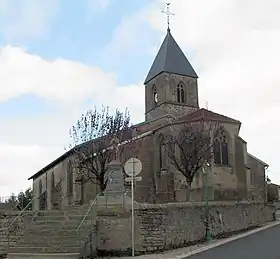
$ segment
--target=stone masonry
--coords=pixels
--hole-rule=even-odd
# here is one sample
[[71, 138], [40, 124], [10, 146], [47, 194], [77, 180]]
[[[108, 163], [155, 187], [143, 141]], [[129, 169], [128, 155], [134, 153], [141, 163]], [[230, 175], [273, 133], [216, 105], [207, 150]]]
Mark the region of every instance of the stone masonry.
[[[162, 205], [147, 205], [135, 212], [136, 217], [135, 238], [135, 248], [137, 253], [155, 252], [174, 248], [183, 247], [190, 243], [205, 239], [205, 207], [203, 203], [170, 203]], [[212, 235], [217, 236], [256, 227], [273, 220], [274, 207], [258, 203], [238, 202], [216, 203], [210, 203], [210, 218]], [[125, 253], [130, 250], [131, 244], [131, 222], [129, 218], [122, 218], [114, 219], [104, 218], [99, 220], [98, 225], [98, 233], [99, 241], [97, 249], [101, 251], [112, 251]]]
[[[205, 236], [205, 203], [189, 203], [170, 203], [158, 205], [138, 204], [139, 207], [135, 210], [135, 245], [136, 253], [141, 253], [154, 252], [186, 246], [191, 243], [203, 240]], [[12, 244], [8, 244], [7, 232], [2, 231], [0, 246], [3, 254], [9, 246], [9, 251], [13, 253], [23, 252], [27, 252], [31, 254], [35, 252], [72, 252], [79, 253], [84, 244], [81, 241], [86, 239], [77, 236], [76, 229], [87, 210], [87, 206], [83, 206], [83, 210], [76, 207], [66, 212], [53, 211], [36, 213], [36, 221], [28, 222], [26, 220], [31, 217], [25, 217], [20, 221], [23, 225], [19, 226], [21, 231], [12, 236]], [[273, 220], [274, 207], [260, 203], [238, 202], [225, 202], [227, 203], [210, 202], [209, 210], [211, 230], [213, 236], [218, 236], [258, 226], [265, 223]], [[93, 238], [94, 242], [92, 248], [101, 253], [108, 253], [129, 254], [131, 250], [131, 213], [128, 211], [108, 212], [102, 211], [97, 214], [97, 220], [91, 221], [96, 226]], [[7, 227], [16, 215], [10, 215], [5, 218], [1, 218], [0, 222], [2, 227]], [[86, 236], [89, 231], [90, 227], [87, 222], [82, 234]], [[56, 250], [59, 246], [60, 251]]]

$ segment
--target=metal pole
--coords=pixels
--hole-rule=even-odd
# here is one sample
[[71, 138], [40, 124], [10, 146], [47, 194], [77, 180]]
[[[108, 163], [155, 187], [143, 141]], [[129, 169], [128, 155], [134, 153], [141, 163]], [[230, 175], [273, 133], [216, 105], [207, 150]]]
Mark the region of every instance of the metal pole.
[[207, 166], [207, 170], [205, 176], [205, 205], [206, 221], [206, 241], [210, 241], [211, 239], [210, 227], [209, 216], [209, 205], [208, 188], [209, 188], [208, 183], [209, 166]]
[[132, 207], [131, 205], [132, 211], [132, 257], [136, 256], [135, 255], [134, 240], [134, 162], [133, 160], [132, 171], [132, 176], [131, 187], [132, 195], [131, 193], [132, 199]]

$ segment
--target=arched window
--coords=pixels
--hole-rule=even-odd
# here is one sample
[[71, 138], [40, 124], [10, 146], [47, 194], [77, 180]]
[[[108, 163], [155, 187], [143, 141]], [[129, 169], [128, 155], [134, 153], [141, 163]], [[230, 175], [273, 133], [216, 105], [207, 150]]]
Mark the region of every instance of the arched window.
[[160, 169], [165, 169], [166, 167], [166, 146], [164, 142], [164, 136], [161, 134], [159, 137], [159, 165]]
[[177, 102], [181, 103], [185, 103], [185, 87], [183, 82], [180, 82], [177, 86]]
[[51, 177], [51, 187], [53, 191], [55, 187], [55, 179], [54, 172], [52, 172]]
[[156, 105], [158, 102], [158, 95], [157, 90], [155, 84], [154, 84], [152, 88], [153, 98], [153, 103]]
[[71, 161], [68, 162], [67, 171], [67, 186], [68, 194], [70, 197], [73, 193], [73, 174], [72, 165]]
[[226, 133], [224, 129], [222, 128], [223, 127], [219, 128], [216, 134], [214, 141], [214, 163], [222, 165], [229, 165], [228, 138]]
[[46, 193], [45, 191], [43, 195], [42, 185], [42, 181], [40, 179], [39, 184], [39, 210], [45, 210], [46, 206]]
[[42, 181], [40, 179], [39, 184], [39, 197], [42, 193]]
[[51, 198], [52, 202], [54, 199], [55, 185], [55, 179], [54, 172], [52, 172], [51, 177]]

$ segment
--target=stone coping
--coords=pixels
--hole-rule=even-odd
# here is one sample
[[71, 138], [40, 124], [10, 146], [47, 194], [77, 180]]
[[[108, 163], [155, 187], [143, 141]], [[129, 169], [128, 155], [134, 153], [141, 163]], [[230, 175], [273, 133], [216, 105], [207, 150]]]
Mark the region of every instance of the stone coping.
[[[172, 208], [192, 207], [205, 207], [205, 202], [175, 202], [175, 203], [155, 204], [144, 204], [138, 203], [137, 206], [138, 204], [137, 208], [143, 210], [147, 209]], [[214, 207], [219, 206], [219, 207], [224, 206], [224, 207], [228, 206], [245, 205], [257, 205], [272, 206], [273, 208], [273, 205], [260, 202], [239, 201], [238, 201], [209, 201], [209, 203], [208, 203], [210, 207]]]

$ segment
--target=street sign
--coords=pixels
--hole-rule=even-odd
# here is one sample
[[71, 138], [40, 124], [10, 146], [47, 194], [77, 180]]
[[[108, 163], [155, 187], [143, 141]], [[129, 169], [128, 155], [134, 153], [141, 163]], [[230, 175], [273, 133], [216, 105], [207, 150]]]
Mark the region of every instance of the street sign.
[[125, 162], [124, 169], [127, 175], [131, 177], [134, 176], [134, 177], [138, 175], [142, 170], [142, 164], [140, 160], [136, 158], [132, 157], [134, 158], [131, 158]]
[[142, 177], [140, 176], [136, 176], [138, 177], [126, 177], [125, 180], [129, 182], [134, 181], [132, 180], [137, 181], [141, 181], [142, 179]]
[[135, 177], [142, 172], [142, 164], [140, 160], [136, 158], [133, 157], [131, 158], [125, 162], [124, 169], [126, 174], [131, 177], [126, 177], [125, 180], [131, 182], [131, 199], [132, 197], [131, 209], [132, 217], [131, 221], [132, 227], [132, 256], [134, 259], [134, 253], [135, 247], [134, 249], [135, 237], [135, 233], [134, 214], [134, 182], [137, 181], [141, 181], [142, 179], [142, 177]]

